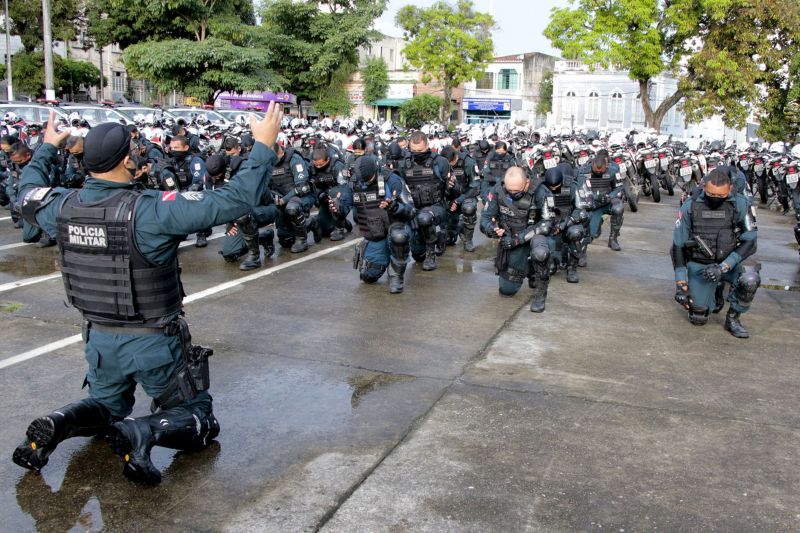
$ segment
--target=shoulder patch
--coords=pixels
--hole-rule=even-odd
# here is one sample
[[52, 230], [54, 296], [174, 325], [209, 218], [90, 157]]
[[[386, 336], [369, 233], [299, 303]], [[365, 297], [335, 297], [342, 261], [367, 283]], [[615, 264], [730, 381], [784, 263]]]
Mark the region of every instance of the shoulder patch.
[[189, 201], [202, 201], [204, 194], [200, 191], [187, 191], [180, 194], [183, 198]]
[[40, 187], [32, 190], [27, 194], [23, 200], [23, 205], [27, 204], [30, 201], [41, 202], [45, 197], [52, 189], [51, 187]]
[[487, 196], [487, 201], [492, 201], [494, 197], [493, 193], [489, 192]]
[[304, 166], [300, 163], [299, 163], [295, 165], [295, 170], [298, 172], [303, 172], [304, 170]]
[[163, 191], [161, 197], [161, 201], [175, 201], [177, 197], [178, 192], [174, 190], [172, 191]]

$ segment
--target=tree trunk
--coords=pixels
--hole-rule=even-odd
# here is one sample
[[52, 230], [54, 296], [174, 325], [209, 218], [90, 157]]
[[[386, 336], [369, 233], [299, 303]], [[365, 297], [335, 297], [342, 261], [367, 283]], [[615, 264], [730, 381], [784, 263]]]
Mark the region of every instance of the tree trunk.
[[645, 124], [660, 133], [661, 124], [666, 113], [680, 101], [684, 95], [680, 89], [667, 98], [653, 111], [649, 98], [649, 91], [650, 79], [646, 80], [639, 80], [640, 98], [645, 117]]
[[443, 88], [444, 100], [444, 104], [442, 110], [443, 114], [441, 122], [446, 126], [450, 124], [451, 108], [451, 103], [452, 89], [445, 83]]

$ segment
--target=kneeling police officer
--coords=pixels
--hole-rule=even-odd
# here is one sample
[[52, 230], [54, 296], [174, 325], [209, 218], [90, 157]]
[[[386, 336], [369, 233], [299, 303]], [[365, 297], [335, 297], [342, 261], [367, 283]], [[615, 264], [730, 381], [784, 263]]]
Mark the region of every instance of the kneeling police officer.
[[690, 322], [695, 325], [703, 325], [707, 322], [710, 311], [715, 313], [722, 310], [725, 301], [715, 302], [715, 294], [718, 284], [725, 282], [731, 284], [727, 300], [730, 304], [724, 327], [736, 338], [746, 338], [750, 335], [740, 322], [740, 315], [748, 311], [757, 289], [760, 285], [759, 266], [744, 265], [743, 261], [756, 252], [757, 230], [755, 219], [745, 195], [733, 193], [730, 175], [716, 168], [706, 178], [702, 193], [686, 201], [681, 207], [675, 225], [673, 244], [671, 251], [675, 273], [676, 289], [675, 300], [688, 310]]
[[[245, 167], [220, 189], [182, 193], [178, 191], [136, 190], [128, 167], [130, 143], [129, 129], [112, 122], [94, 127], [85, 138], [84, 161], [89, 174], [81, 191], [47, 187], [49, 172], [56, 163], [58, 150], [69, 134], [55, 131], [52, 111], [43, 145], [23, 173], [20, 187], [21, 211], [25, 220], [57, 236], [67, 298], [83, 315], [89, 398], [70, 404], [30, 423], [24, 440], [12, 454], [15, 464], [39, 472], [57, 445], [66, 438], [105, 434], [113, 451], [124, 459], [123, 473], [134, 482], [159, 483], [162, 475], [149, 458], [153, 445], [179, 449], [196, 449], [206, 445], [219, 434], [219, 425], [212, 411], [212, 399], [208, 391], [208, 350], [191, 345], [189, 331], [182, 317], [182, 292], [177, 257], [178, 245], [188, 234], [241, 217], [251, 211], [265, 192], [276, 156], [272, 150], [280, 124], [281, 113], [271, 105], [261, 123], [251, 117], [251, 127], [257, 143]], [[130, 418], [137, 382], [153, 399], [150, 416]]]

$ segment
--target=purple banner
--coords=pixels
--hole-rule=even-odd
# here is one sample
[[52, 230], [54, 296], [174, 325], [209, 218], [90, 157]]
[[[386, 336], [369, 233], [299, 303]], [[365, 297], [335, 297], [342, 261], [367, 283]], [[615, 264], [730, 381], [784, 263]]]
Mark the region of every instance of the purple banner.
[[269, 103], [274, 101], [288, 105], [296, 105], [297, 101], [296, 96], [290, 93], [280, 92], [276, 93], [270, 92], [262, 92], [258, 93], [246, 93], [240, 94], [223, 93], [218, 98], [222, 107], [226, 107], [232, 109], [255, 109], [265, 111]]

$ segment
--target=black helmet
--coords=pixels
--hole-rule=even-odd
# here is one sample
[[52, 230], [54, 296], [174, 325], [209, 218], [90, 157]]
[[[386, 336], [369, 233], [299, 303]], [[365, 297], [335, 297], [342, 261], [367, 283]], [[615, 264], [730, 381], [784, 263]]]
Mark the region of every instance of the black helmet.
[[559, 188], [562, 185], [564, 176], [560, 168], [557, 167], [546, 170], [544, 176], [544, 182], [546, 186], [552, 190]]
[[481, 140], [478, 145], [479, 149], [484, 152], [488, 151], [490, 149], [490, 145], [488, 141], [486, 140]]
[[387, 153], [387, 158], [394, 161], [402, 159], [403, 155], [402, 149], [397, 142], [393, 142], [388, 146]]

